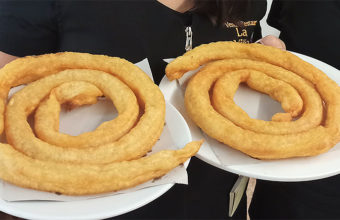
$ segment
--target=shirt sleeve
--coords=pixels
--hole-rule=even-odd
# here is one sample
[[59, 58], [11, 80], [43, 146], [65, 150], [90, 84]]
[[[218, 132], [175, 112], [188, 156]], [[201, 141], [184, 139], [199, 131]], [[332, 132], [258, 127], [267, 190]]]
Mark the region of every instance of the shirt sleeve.
[[280, 0], [273, 0], [268, 16], [267, 21], [268, 24], [273, 27], [279, 30], [281, 30], [281, 28], [279, 22], [281, 11], [281, 4], [282, 4]]
[[40, 1], [0, 0], [0, 51], [16, 56], [36, 55], [55, 52], [57, 48], [58, 24], [55, 18], [56, 14], [55, 9], [55, 2], [48, 0]]

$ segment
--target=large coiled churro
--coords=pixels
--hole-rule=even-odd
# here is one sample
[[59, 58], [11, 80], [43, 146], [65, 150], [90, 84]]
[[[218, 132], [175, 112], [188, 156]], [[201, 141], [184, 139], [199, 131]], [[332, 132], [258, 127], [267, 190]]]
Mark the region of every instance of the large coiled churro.
[[[85, 104], [93, 104], [97, 102], [97, 97], [104, 95], [97, 87], [92, 84], [81, 81], [73, 81], [61, 84], [61, 85], [53, 89], [45, 100], [40, 103], [34, 115], [34, 131], [40, 139], [54, 145], [68, 147], [92, 147], [110, 143], [115, 141], [127, 133], [134, 125], [137, 119], [139, 112], [139, 107], [134, 93], [124, 84], [120, 80], [110, 77], [110, 79], [107, 83], [114, 80], [114, 85], [110, 85], [110, 93], [106, 97], [110, 97], [119, 113], [118, 117], [113, 120], [102, 123], [95, 131], [83, 133], [77, 136], [73, 136], [65, 134], [59, 132], [59, 115], [61, 108], [61, 104], [66, 103], [66, 106], [71, 109]], [[90, 74], [94, 76], [97, 71], [92, 70]]]
[[[167, 76], [170, 80], [180, 78], [185, 72], [195, 69], [204, 64], [207, 64], [189, 80], [185, 95], [185, 106], [190, 117], [205, 133], [214, 138], [253, 157], [263, 159], [275, 159], [315, 155], [325, 152], [339, 142], [340, 138], [340, 88], [336, 83], [327, 77], [323, 72], [289, 52], [266, 46], [255, 44], [248, 45], [230, 42], [218, 42], [200, 46], [178, 58], [168, 65], [166, 69]], [[252, 119], [233, 102], [233, 96], [240, 82], [245, 82], [252, 88], [270, 95], [282, 103], [283, 109], [291, 116], [282, 115], [274, 116], [275, 121], [264, 121]], [[293, 117], [295, 117], [300, 110], [298, 94], [303, 101], [303, 111], [295, 121], [288, 121]], [[267, 83], [274, 83], [275, 87], [281, 87], [279, 93], [272, 88], [263, 88]]]
[[[0, 72], [0, 132], [6, 131], [6, 137], [9, 144], [0, 144], [0, 178], [20, 186], [36, 189], [75, 195], [100, 193], [119, 190], [137, 185], [146, 181], [163, 175], [175, 167], [184, 162], [198, 151], [201, 142], [191, 142], [182, 149], [173, 151], [162, 151], [150, 156], [144, 157], [158, 139], [163, 129], [165, 117], [165, 104], [163, 96], [159, 89], [146, 74], [137, 67], [124, 59], [81, 53], [67, 53], [62, 53], [20, 58], [6, 65]], [[85, 104], [91, 104], [96, 102], [96, 97], [104, 95], [112, 100], [118, 111], [118, 117], [109, 122], [104, 123], [95, 130], [76, 137], [58, 133], [60, 104], [67, 102], [73, 107]], [[37, 108], [36, 124], [38, 136], [42, 136], [45, 141], [36, 137], [26, 119]], [[13, 95], [6, 105], [9, 89], [20, 84], [29, 84], [24, 88]], [[117, 134], [110, 135], [114, 130], [119, 130]], [[48, 118], [48, 123], [44, 123], [44, 117]], [[52, 143], [48, 142], [52, 138]]]

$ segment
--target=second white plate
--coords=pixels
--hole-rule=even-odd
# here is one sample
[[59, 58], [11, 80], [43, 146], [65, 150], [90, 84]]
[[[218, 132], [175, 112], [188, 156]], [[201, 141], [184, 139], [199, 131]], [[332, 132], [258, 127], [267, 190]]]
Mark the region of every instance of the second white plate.
[[[317, 156], [268, 161], [254, 159], [240, 152], [218, 142], [203, 134], [201, 130], [187, 117], [184, 106], [183, 92], [176, 81], [170, 82], [165, 76], [159, 85], [167, 100], [175, 106], [181, 113], [187, 121], [192, 134], [193, 140], [204, 138], [206, 141], [201, 148], [197, 155], [198, 158], [212, 165], [227, 171], [242, 175], [259, 179], [275, 181], [303, 181], [314, 180], [329, 177], [340, 173], [340, 142], [328, 152]], [[326, 74], [340, 85], [340, 71], [332, 67], [325, 63], [315, 59], [298, 53], [293, 53], [302, 59], [312, 64], [326, 73]], [[216, 155], [223, 154], [228, 161], [223, 161], [223, 165]], [[267, 111], [264, 101], [261, 105], [262, 110]], [[256, 97], [262, 94], [255, 94]]]

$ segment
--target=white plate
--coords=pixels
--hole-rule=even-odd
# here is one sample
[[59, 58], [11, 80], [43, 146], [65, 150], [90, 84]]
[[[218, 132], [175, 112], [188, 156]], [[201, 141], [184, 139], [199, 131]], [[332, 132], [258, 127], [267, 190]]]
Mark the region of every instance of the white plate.
[[[223, 145], [203, 134], [201, 130], [187, 117], [184, 107], [183, 93], [177, 81], [169, 82], [165, 76], [160, 85], [160, 87], [168, 101], [174, 105], [182, 114], [186, 120], [192, 133], [193, 140], [199, 139], [203, 138], [207, 140], [203, 145], [196, 156], [202, 160], [212, 165], [227, 171], [238, 174], [259, 179], [275, 181], [301, 181], [314, 180], [329, 177], [340, 173], [340, 142], [328, 152], [325, 153], [318, 156], [269, 161], [263, 161], [254, 159], [240, 152]], [[340, 71], [329, 65], [313, 58], [296, 53], [295, 54], [304, 60], [312, 64], [326, 73], [326, 74], [340, 85]], [[221, 163], [217, 156], [216, 152], [224, 155], [224, 158], [228, 160]], [[250, 116], [252, 115], [248, 112]]]
[[[41, 201], [31, 201], [9, 202], [0, 199], [0, 210], [6, 213], [19, 217], [29, 219], [59, 219], [100, 219], [112, 217], [120, 215], [136, 209], [145, 205], [159, 197], [171, 188], [175, 184], [165, 184], [163, 185], [155, 186], [128, 193], [86, 200], [65, 202]], [[177, 138], [173, 138], [176, 145], [178, 146], [182, 146], [191, 141], [191, 137], [189, 129], [185, 121], [179, 112], [172, 105], [167, 103], [166, 108], [166, 120], [171, 136]]]

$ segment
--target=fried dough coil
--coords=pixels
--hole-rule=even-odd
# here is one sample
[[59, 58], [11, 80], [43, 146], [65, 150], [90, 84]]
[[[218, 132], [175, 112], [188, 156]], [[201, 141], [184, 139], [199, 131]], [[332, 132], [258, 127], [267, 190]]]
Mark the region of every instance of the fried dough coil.
[[[91, 132], [86, 132], [76, 136], [59, 133], [59, 114], [61, 109], [60, 105], [66, 102], [69, 109], [71, 109], [86, 104], [93, 104], [97, 102], [97, 97], [104, 95], [95, 85], [81, 81], [73, 81], [61, 84], [61, 85], [53, 89], [44, 101], [40, 103], [34, 115], [34, 130], [38, 138], [50, 144], [65, 147], [71, 147], [80, 148], [93, 147], [113, 142], [125, 135], [135, 124], [139, 113], [139, 109], [137, 101], [132, 91], [119, 80], [115, 80], [115, 85], [110, 86], [111, 93], [105, 95], [111, 98], [118, 112], [118, 117], [113, 120], [102, 123], [98, 128]], [[91, 74], [91, 75], [95, 76], [94, 70]], [[110, 79], [114, 79], [112, 76]]]
[[[261, 159], [277, 159], [304, 156], [310, 156], [319, 154], [328, 150], [340, 141], [340, 91], [339, 86], [321, 71], [291, 53], [270, 47], [256, 44], [248, 45], [230, 42], [218, 42], [200, 46], [179, 57], [167, 66], [166, 71], [167, 77], [171, 80], [179, 78], [187, 71], [195, 69], [204, 64], [207, 64], [191, 78], [185, 91], [185, 106], [190, 117], [202, 130], [210, 136], [224, 143], [253, 157]], [[280, 122], [275, 121], [265, 122], [249, 118], [246, 114], [229, 101], [229, 107], [233, 107], [230, 113], [225, 105], [223, 109], [215, 106], [216, 98], [211, 100], [209, 92], [214, 89], [214, 85], [219, 84], [219, 78], [229, 74], [235, 74], [236, 71], [260, 72], [276, 80], [282, 81], [293, 87], [299, 94], [304, 103], [302, 115], [297, 120], [288, 122], [284, 119]], [[234, 84], [229, 95], [233, 95], [237, 88]], [[257, 80], [266, 80], [264, 76]], [[222, 87], [227, 91], [231, 88]], [[215, 91], [213, 96], [219, 94]], [[222, 100], [219, 105], [223, 106]], [[257, 90], [262, 90], [253, 86]]]
[[[146, 156], [162, 133], [165, 117], [165, 103], [164, 98], [160, 90], [144, 72], [134, 65], [123, 59], [99, 55], [66, 52], [62, 53], [20, 58], [8, 64], [0, 70], [0, 114], [0, 132], [6, 131], [6, 137], [9, 144], [0, 144], [0, 178], [23, 187], [71, 195], [92, 194], [119, 190], [134, 186], [165, 174], [170, 170], [182, 163], [197, 152], [202, 142], [192, 142], [182, 149], [173, 151], [169, 150]], [[60, 110], [60, 104], [67, 102], [73, 107], [95, 103], [97, 96], [104, 95], [112, 100], [118, 111], [118, 116], [111, 121], [103, 123], [94, 131], [74, 137], [58, 133], [58, 114]], [[36, 110], [38, 113], [36, 126], [43, 130], [47, 125], [47, 131], [38, 132], [46, 141], [37, 138], [26, 118]], [[25, 88], [14, 94], [7, 104], [7, 95], [10, 88], [23, 84], [27, 84]], [[115, 135], [109, 135], [119, 128], [120, 124], [122, 129]], [[54, 135], [58, 140], [48, 142]], [[47, 124], [43, 121], [45, 116], [48, 120]]]
[[[286, 120], [282, 119], [286, 114], [291, 115], [287, 118], [291, 118], [298, 115], [301, 111], [303, 106], [303, 102], [297, 91], [290, 85], [282, 81], [274, 79], [260, 72], [252, 70], [239, 70], [222, 76], [217, 80], [213, 89], [213, 93], [212, 98], [215, 108], [219, 113], [228, 118], [234, 123], [239, 126], [246, 129], [261, 133], [280, 134], [285, 134], [305, 131], [311, 128], [312, 126], [317, 125], [321, 122], [321, 108], [322, 110], [321, 99], [317, 96], [315, 96], [318, 102], [311, 100], [313, 96], [306, 96], [305, 98], [309, 100], [310, 106], [300, 118], [299, 120], [285, 122]], [[238, 107], [233, 100], [235, 93], [240, 81], [245, 81], [249, 87], [261, 92], [269, 94], [282, 104], [282, 108], [288, 113], [278, 113], [272, 116], [281, 122], [251, 119], [240, 107]], [[319, 107], [319, 109], [310, 108], [314, 105]], [[313, 117], [318, 114], [318, 118]], [[314, 121], [314, 125], [309, 124]], [[240, 77], [244, 79], [237, 80]], [[319, 110], [317, 111], [308, 111], [310, 110]]]
[[137, 160], [125, 161], [103, 165], [99, 165], [63, 163], [58, 163], [50, 161], [35, 160], [13, 149], [10, 145], [4, 144], [0, 144], [0, 175], [2, 179], [22, 187], [30, 188], [69, 195], [85, 195], [109, 192], [125, 189], [164, 175], [172, 169], [181, 164], [198, 151], [201, 141], [195, 141], [188, 144], [183, 148], [179, 150], [167, 150], [161, 151], [150, 156], [141, 158]]
[[[146, 107], [145, 112], [136, 125], [128, 133], [118, 140], [113, 142], [98, 146], [95, 148], [64, 148], [42, 141], [34, 136], [26, 119], [27, 117], [37, 106], [48, 93], [53, 88], [61, 83], [72, 80], [85, 80], [99, 87], [107, 96], [112, 96], [115, 91], [111, 88], [118, 86], [112, 81], [115, 78], [106, 73], [102, 73], [91, 70], [66, 70], [56, 74], [50, 75], [32, 83], [13, 95], [6, 108], [6, 136], [9, 143], [27, 155], [38, 159], [64, 162], [66, 161], [80, 163], [89, 163], [94, 164], [115, 162], [119, 161], [136, 159], [146, 154], [152, 147], [158, 139], [161, 133], [164, 122], [164, 103], [156, 105], [149, 110], [148, 103], [145, 103]], [[127, 123], [134, 124], [133, 117], [129, 118], [127, 114], [127, 118], [132, 122], [125, 120]], [[156, 114], [155, 119], [149, 112], [150, 110]], [[138, 142], [134, 137], [139, 137]], [[158, 113], [159, 118], [155, 121]], [[146, 129], [150, 132], [146, 134]]]

